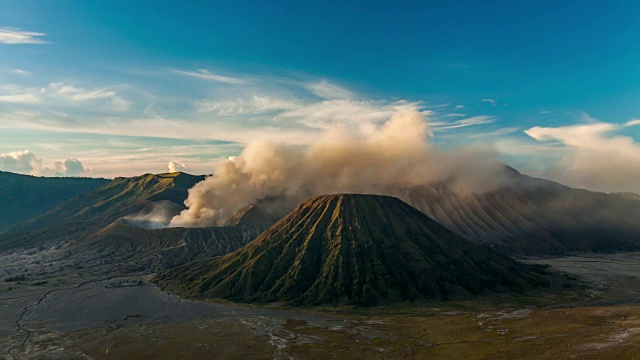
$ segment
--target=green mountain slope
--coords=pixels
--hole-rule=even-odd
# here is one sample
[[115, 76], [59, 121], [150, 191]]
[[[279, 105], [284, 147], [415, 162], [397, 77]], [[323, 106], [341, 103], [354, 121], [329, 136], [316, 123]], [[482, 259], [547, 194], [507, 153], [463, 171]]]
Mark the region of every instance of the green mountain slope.
[[0, 235], [0, 248], [25, 247], [59, 243], [84, 238], [99, 231], [116, 220], [127, 215], [146, 214], [156, 211], [158, 206], [162, 206], [165, 213], [174, 214], [184, 207], [183, 202], [187, 195], [187, 190], [205, 177], [182, 173], [172, 173], [155, 175], [150, 174], [129, 178], [117, 178], [100, 188], [85, 194], [80, 195], [29, 221], [21, 224], [5, 234]]
[[12, 226], [41, 214], [78, 195], [87, 193], [110, 182], [106, 179], [49, 177], [37, 177], [0, 171], [0, 217], [0, 232], [6, 231]]
[[191, 263], [163, 273], [158, 279], [171, 290], [188, 296], [220, 298], [246, 302], [287, 302], [294, 305], [307, 304], [345, 303], [369, 305], [443, 297], [459, 292], [478, 294], [485, 290], [522, 290], [528, 287], [544, 284], [546, 280], [514, 260], [461, 238], [397, 198], [372, 195], [327, 195], [314, 198], [306, 202], [247, 245], [221, 258]]

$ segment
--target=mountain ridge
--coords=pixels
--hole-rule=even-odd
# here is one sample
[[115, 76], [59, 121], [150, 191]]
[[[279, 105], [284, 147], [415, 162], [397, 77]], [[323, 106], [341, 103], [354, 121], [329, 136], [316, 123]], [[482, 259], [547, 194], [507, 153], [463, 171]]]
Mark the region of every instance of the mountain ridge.
[[150, 213], [154, 211], [154, 206], [162, 201], [174, 203], [173, 214], [184, 208], [183, 200], [187, 197], [188, 189], [205, 178], [202, 176], [196, 176], [184, 173], [166, 173], [157, 175], [149, 174], [129, 178], [119, 177], [105, 185], [88, 193], [77, 196], [61, 204], [47, 212], [17, 226], [9, 232], [0, 236], [0, 249], [20, 247], [39, 246], [45, 244], [56, 244], [77, 239], [97, 232], [121, 217]]
[[8, 172], [0, 170], [0, 204], [4, 205], [0, 209], [0, 233], [8, 230], [12, 227], [41, 214], [78, 195], [89, 192], [106, 184], [110, 180], [99, 178], [75, 177], [39, 177]]

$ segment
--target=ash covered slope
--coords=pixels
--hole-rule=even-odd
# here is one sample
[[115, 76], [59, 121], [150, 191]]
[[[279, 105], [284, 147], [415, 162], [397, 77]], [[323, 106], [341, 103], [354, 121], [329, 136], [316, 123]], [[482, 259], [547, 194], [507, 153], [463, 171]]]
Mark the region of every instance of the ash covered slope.
[[549, 254], [561, 254], [574, 251], [602, 252], [640, 250], [640, 201], [632, 198], [572, 188], [551, 181], [529, 177], [509, 168], [510, 172], [508, 183], [498, 189], [481, 194], [460, 194], [453, 191], [445, 184], [412, 188], [397, 192], [398, 197], [420, 210], [449, 229], [468, 239], [509, 253], [538, 255]]
[[101, 188], [78, 196], [39, 216], [21, 224], [5, 234], [0, 235], [0, 248], [28, 247], [46, 244], [57, 244], [61, 242], [83, 238], [100, 230], [121, 217], [138, 213], [152, 212], [160, 204], [167, 212], [175, 214], [184, 208], [183, 202], [187, 195], [187, 190], [205, 177], [181, 173], [157, 174], [150, 174], [129, 178], [117, 178]]
[[110, 182], [106, 179], [92, 178], [52, 177], [37, 177], [0, 171], [0, 216], [0, 232], [7, 230], [12, 226], [37, 216], [78, 195], [89, 192]]
[[277, 221], [268, 213], [259, 208], [252, 207], [243, 210], [241, 218], [228, 226], [220, 227], [190, 228], [173, 227], [169, 228], [151, 229], [140, 227], [138, 222], [121, 218], [87, 239], [75, 244], [74, 248], [84, 253], [94, 253], [104, 257], [114, 257], [122, 259], [132, 256], [140, 258], [146, 256], [152, 256], [158, 260], [154, 262], [157, 268], [162, 269], [174, 267], [196, 259], [207, 258], [225, 255], [245, 245]]
[[544, 284], [545, 280], [520, 263], [461, 238], [397, 198], [373, 195], [327, 195], [313, 198], [302, 205], [243, 248], [221, 258], [187, 264], [161, 275], [160, 280], [172, 290], [190, 296], [217, 297], [240, 301], [257, 301], [261, 302], [284, 301], [293, 304], [348, 303], [370, 305], [378, 303], [390, 303], [448, 296], [453, 292], [464, 291], [477, 294], [487, 289], [511, 289], [519, 291], [528, 287]]

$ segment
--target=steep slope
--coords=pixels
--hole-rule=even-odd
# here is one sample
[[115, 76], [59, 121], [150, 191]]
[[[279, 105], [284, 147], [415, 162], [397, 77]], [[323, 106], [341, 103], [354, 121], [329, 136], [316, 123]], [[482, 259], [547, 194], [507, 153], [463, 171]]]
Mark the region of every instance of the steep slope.
[[37, 177], [0, 171], [0, 216], [0, 232], [6, 231], [12, 226], [41, 214], [74, 197], [92, 191], [110, 182], [106, 179], [55, 177]]
[[519, 291], [530, 286], [544, 284], [545, 280], [514, 260], [472, 243], [451, 232], [422, 213], [396, 198], [372, 195], [327, 195], [314, 198], [306, 202], [246, 246], [221, 258], [187, 264], [161, 275], [160, 281], [170, 289], [191, 296], [216, 297], [240, 301], [253, 301], [266, 302], [281, 301], [297, 304], [349, 303], [367, 305], [419, 300], [426, 298], [445, 297], [459, 291], [477, 294], [488, 289], [511, 289]]
[[87, 254], [94, 254], [106, 258], [125, 259], [132, 256], [137, 258], [150, 257], [156, 258], [153, 265], [161, 269], [174, 267], [196, 259], [216, 257], [227, 254], [241, 247], [257, 237], [267, 227], [257, 227], [240, 224], [226, 227], [145, 229], [138, 226], [125, 219], [119, 219], [87, 239], [75, 243], [71, 249]]
[[470, 240], [490, 246], [512, 254], [560, 254], [576, 251], [599, 252], [640, 250], [640, 202], [632, 198], [572, 188], [550, 181], [528, 177], [513, 171], [507, 184], [499, 189], [481, 194], [460, 194], [453, 191], [445, 184], [427, 187], [417, 187], [396, 192], [398, 197], [420, 210], [449, 229]]
[[143, 216], [159, 210], [157, 206], [161, 206], [166, 216], [170, 216], [184, 207], [183, 202], [187, 195], [187, 190], [205, 177], [182, 173], [172, 173], [154, 175], [150, 174], [129, 178], [117, 178], [108, 184], [91, 192], [78, 196], [0, 236], [0, 248], [25, 247], [47, 244], [56, 244], [85, 237], [98, 231], [121, 217], [139, 214]]
[[[550, 181], [526, 176], [507, 166], [505, 170], [506, 181], [494, 190], [481, 193], [462, 193], [455, 191], [446, 183], [407, 188], [386, 189], [383, 194], [397, 197], [416, 208], [447, 228], [471, 241], [514, 255], [557, 255], [580, 251], [591, 252], [640, 251], [640, 202], [637, 195], [632, 193], [620, 193], [608, 194], [573, 188]], [[283, 205], [287, 202], [280, 199], [280, 207], [274, 209], [282, 216], [294, 209], [297, 204]]]

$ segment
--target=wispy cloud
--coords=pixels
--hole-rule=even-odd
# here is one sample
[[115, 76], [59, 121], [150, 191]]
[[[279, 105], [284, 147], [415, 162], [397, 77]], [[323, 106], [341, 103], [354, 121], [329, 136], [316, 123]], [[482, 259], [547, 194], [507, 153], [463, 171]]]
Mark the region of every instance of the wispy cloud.
[[10, 28], [5, 27], [0, 29], [0, 44], [8, 44], [12, 45], [23, 44], [48, 44], [49, 42], [41, 38], [47, 35], [46, 33], [18, 30], [20, 29]]
[[0, 102], [10, 103], [27, 104], [31, 104], [39, 102], [40, 98], [36, 94], [30, 93], [16, 93], [14, 94], [8, 94], [0, 95]]
[[467, 114], [461, 113], [451, 113], [444, 115], [447, 117], [462, 117], [467, 116]]
[[81, 88], [62, 82], [50, 83], [47, 87], [39, 88], [27, 88], [14, 85], [5, 85], [0, 87], [0, 102], [20, 104], [29, 104], [53, 102], [60, 105], [60, 101], [69, 104], [77, 104], [99, 100], [109, 100], [108, 105], [111, 110], [118, 111], [124, 111], [129, 108], [130, 102], [119, 96], [116, 91], [106, 88], [99, 88], [89, 89]]
[[479, 115], [481, 116], [476, 116], [452, 122], [446, 122], [433, 124], [435, 125], [435, 130], [447, 130], [460, 128], [472, 126], [482, 125], [492, 123], [495, 121], [495, 117], [486, 115]]
[[488, 99], [484, 99], [480, 101], [483, 102], [490, 103], [492, 107], [493, 106], [497, 106], [497, 100], [486, 98]]
[[[280, 114], [280, 117], [287, 118], [314, 129], [325, 129], [333, 127], [338, 124], [348, 127], [354, 127], [364, 131], [373, 130], [374, 125], [385, 121], [396, 112], [404, 110], [414, 110], [421, 107], [421, 103], [412, 103], [405, 101], [376, 101], [370, 100], [366, 101], [346, 100], [326, 100], [326, 101], [311, 103], [297, 109]], [[423, 114], [428, 115], [430, 111], [423, 111]]]
[[640, 125], [640, 119], [633, 119], [635, 120], [628, 121], [624, 126], [626, 127]]
[[32, 74], [31, 73], [27, 71], [20, 69], [13, 69], [12, 68], [11, 73], [24, 76], [28, 76]]
[[249, 83], [250, 80], [236, 77], [225, 76], [213, 73], [206, 69], [198, 69], [195, 71], [172, 69], [171, 71], [174, 73], [211, 81], [228, 84], [236, 84], [236, 85]]
[[344, 88], [337, 85], [331, 83], [325, 80], [321, 80], [320, 82], [307, 83], [303, 85], [314, 94], [324, 99], [352, 99], [356, 96], [352, 92]]
[[299, 108], [303, 105], [301, 101], [297, 99], [276, 98], [265, 96], [254, 96], [247, 98], [205, 100], [197, 101], [194, 103], [198, 112], [208, 112], [215, 113], [219, 115], [231, 115], [254, 114], [286, 110], [291, 110]]
[[479, 139], [501, 138], [506, 135], [513, 134], [521, 129], [518, 127], [507, 127], [505, 128], [501, 128], [489, 131], [481, 132], [477, 132], [467, 136], [470, 138]]

